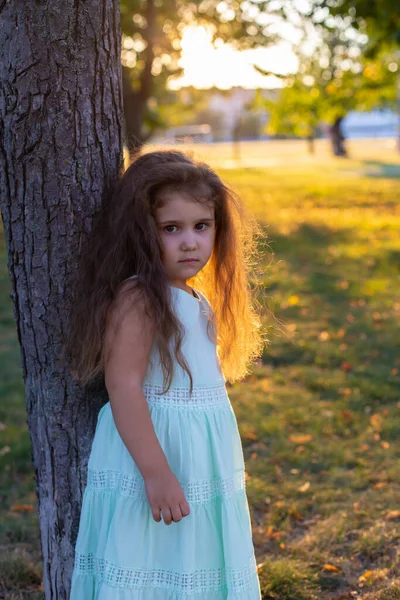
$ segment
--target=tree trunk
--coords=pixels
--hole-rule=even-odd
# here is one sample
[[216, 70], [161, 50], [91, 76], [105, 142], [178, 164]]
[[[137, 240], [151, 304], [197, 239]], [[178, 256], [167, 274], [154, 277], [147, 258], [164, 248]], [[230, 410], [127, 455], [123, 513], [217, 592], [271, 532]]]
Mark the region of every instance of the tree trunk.
[[243, 120], [241, 113], [236, 117], [232, 131], [232, 140], [233, 158], [236, 162], [240, 161], [241, 157], [241, 149], [240, 145], [241, 137], [241, 133]]
[[143, 124], [145, 116], [145, 111], [148, 98], [145, 98], [141, 91], [136, 92], [132, 89], [132, 85], [130, 79], [130, 68], [122, 66], [123, 92], [124, 116], [124, 142], [129, 153], [131, 161], [138, 152], [150, 136], [145, 136], [143, 132]]
[[[398, 129], [397, 136], [397, 149], [400, 153], [400, 72], [399, 72], [396, 79], [396, 110], [398, 119], [398, 123], [397, 125]], [[400, 51], [397, 54], [400, 62]]]
[[338, 117], [330, 128], [329, 130], [332, 147], [333, 152], [335, 156], [347, 157], [347, 152], [344, 143], [345, 139], [341, 129], [342, 122], [344, 117]]
[[12, 287], [12, 299], [21, 352], [22, 369], [26, 391], [27, 421], [30, 433], [39, 512], [43, 561], [43, 579], [46, 599], [68, 599], [83, 491], [86, 484], [87, 462], [99, 409], [107, 399], [104, 387], [90, 392], [75, 384], [61, 361], [60, 351], [66, 328], [71, 286], [76, 272], [76, 261], [82, 240], [91, 231], [94, 215], [101, 207], [103, 199], [115, 182], [122, 166], [122, 87], [121, 82], [119, 0], [53, 0], [0, 2], [0, 203], [8, 252], [8, 269]]
[[143, 128], [147, 103], [153, 91], [153, 80], [152, 69], [154, 58], [154, 42], [156, 34], [156, 9], [155, 0], [147, 0], [146, 5], [145, 14], [147, 26], [143, 33], [147, 45], [144, 53], [144, 66], [140, 76], [139, 84], [139, 88], [136, 92], [132, 87], [129, 68], [123, 66], [123, 87], [125, 122], [125, 132], [124, 141], [129, 153], [131, 161], [143, 145], [151, 136], [151, 132], [145, 135]]
[[314, 153], [315, 155], [315, 137], [313, 133], [310, 133], [307, 137], [307, 143], [308, 153], [313, 155]]

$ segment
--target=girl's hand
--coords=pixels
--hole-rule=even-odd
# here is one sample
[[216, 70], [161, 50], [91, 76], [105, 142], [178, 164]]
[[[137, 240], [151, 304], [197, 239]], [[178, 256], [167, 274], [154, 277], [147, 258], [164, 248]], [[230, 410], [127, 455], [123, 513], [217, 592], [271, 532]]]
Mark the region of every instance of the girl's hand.
[[163, 519], [166, 525], [170, 525], [172, 521], [179, 522], [184, 517], [190, 515], [190, 508], [181, 486], [174, 474], [170, 469], [165, 469], [145, 478], [145, 488], [147, 496], [155, 522], [161, 522], [160, 509], [161, 509]]

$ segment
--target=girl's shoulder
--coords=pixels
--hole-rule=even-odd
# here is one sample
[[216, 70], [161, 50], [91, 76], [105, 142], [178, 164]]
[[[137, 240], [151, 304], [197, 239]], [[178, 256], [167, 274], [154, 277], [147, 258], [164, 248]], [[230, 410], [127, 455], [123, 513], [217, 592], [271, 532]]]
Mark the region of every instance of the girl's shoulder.
[[134, 310], [135, 312], [143, 310], [148, 313], [149, 304], [148, 299], [139, 277], [136, 274], [121, 281], [118, 286], [110, 306], [111, 312], [117, 312], [126, 310], [130, 311]]

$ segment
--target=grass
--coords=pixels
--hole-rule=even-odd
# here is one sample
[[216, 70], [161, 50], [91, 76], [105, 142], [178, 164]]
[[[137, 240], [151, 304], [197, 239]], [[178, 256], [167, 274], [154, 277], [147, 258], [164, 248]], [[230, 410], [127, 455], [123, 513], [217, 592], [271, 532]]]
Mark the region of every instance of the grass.
[[[242, 144], [242, 161], [233, 161], [229, 145], [195, 147], [196, 154], [210, 161], [229, 184], [239, 191], [267, 235], [259, 244], [265, 258], [265, 270], [260, 276], [270, 308], [279, 321], [267, 321], [270, 342], [248, 379], [229, 387], [229, 393], [238, 421], [244, 449], [247, 474], [246, 484], [253, 525], [253, 536], [264, 600], [334, 600], [357, 597], [366, 600], [400, 600], [400, 513], [398, 503], [400, 495], [400, 410], [399, 299], [400, 249], [400, 157], [387, 141], [350, 143], [350, 160], [332, 159], [322, 141], [314, 157], [304, 154], [303, 143]], [[4, 244], [1, 240], [0, 309], [1, 395], [0, 424], [0, 596], [12, 600], [42, 598], [39, 532], [18, 348], [12, 313]]]

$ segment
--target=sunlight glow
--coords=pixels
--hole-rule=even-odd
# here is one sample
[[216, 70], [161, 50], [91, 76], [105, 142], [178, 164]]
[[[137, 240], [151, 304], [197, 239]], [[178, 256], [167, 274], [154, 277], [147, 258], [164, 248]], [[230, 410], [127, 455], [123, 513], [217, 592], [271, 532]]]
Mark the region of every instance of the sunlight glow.
[[185, 86], [193, 86], [200, 89], [215, 87], [222, 89], [227, 89], [237, 86], [249, 89], [262, 88], [273, 88], [282, 86], [281, 80], [273, 76], [264, 76], [255, 70], [253, 63], [265, 70], [281, 74], [285, 74], [296, 71], [298, 66], [297, 58], [292, 51], [289, 40], [285, 40], [274, 46], [252, 50], [238, 51], [227, 44], [219, 43], [217, 48], [213, 47], [211, 40], [211, 34], [202, 26], [187, 26], [184, 31], [182, 42], [182, 56], [179, 64], [184, 70], [184, 75], [178, 79], [170, 79], [169, 84], [170, 89], [178, 89]]

